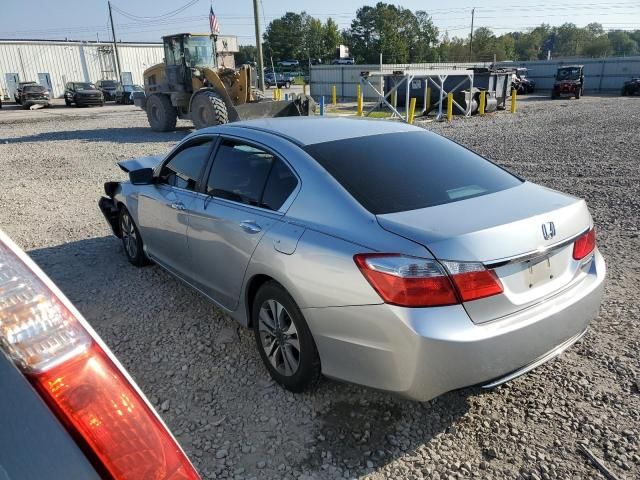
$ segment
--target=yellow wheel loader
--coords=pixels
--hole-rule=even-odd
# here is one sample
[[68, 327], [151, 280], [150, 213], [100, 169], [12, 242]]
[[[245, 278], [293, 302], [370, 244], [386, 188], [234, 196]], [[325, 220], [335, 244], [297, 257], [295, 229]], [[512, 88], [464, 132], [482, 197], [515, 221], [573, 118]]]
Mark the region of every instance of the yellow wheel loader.
[[184, 33], [163, 37], [164, 51], [164, 62], [148, 68], [144, 73], [144, 96], [141, 91], [134, 93], [134, 103], [146, 111], [150, 127], [156, 131], [169, 131], [175, 129], [177, 119], [190, 119], [197, 129], [240, 120], [271, 117], [312, 115], [315, 111], [315, 101], [308, 95], [292, 95], [292, 100], [282, 101], [264, 100], [262, 91], [253, 87], [256, 76], [255, 69], [245, 64], [236, 70], [217, 65], [216, 36]]

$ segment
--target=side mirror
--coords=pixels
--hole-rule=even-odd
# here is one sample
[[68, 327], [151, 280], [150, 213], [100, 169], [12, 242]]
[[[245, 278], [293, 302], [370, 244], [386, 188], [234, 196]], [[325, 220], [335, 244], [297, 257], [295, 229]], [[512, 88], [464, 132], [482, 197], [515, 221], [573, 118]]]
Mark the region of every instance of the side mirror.
[[138, 170], [130, 171], [129, 176], [130, 182], [135, 185], [149, 185], [154, 183], [154, 170], [151, 168], [144, 168]]

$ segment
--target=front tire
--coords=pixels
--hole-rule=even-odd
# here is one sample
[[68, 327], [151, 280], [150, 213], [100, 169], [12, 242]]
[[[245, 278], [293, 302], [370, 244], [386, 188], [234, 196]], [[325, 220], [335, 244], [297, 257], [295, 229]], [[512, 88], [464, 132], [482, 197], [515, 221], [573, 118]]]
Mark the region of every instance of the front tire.
[[228, 114], [226, 105], [220, 95], [215, 92], [207, 91], [196, 95], [192, 102], [191, 111], [191, 118], [196, 129], [228, 123]]
[[150, 95], [147, 101], [146, 112], [151, 129], [158, 132], [165, 132], [175, 130], [177, 119], [177, 110], [171, 105], [171, 101], [167, 95], [160, 94]]
[[293, 299], [283, 287], [274, 281], [269, 281], [259, 289], [254, 299], [251, 312], [252, 323], [257, 347], [263, 362], [269, 373], [274, 380], [288, 390], [295, 392], [301, 392], [313, 388], [318, 382], [321, 376], [321, 367], [320, 360], [313, 337], [301, 312]]
[[138, 267], [146, 266], [149, 262], [143, 250], [143, 243], [139, 231], [126, 207], [123, 206], [120, 211], [119, 220], [121, 238], [125, 253], [129, 262]]

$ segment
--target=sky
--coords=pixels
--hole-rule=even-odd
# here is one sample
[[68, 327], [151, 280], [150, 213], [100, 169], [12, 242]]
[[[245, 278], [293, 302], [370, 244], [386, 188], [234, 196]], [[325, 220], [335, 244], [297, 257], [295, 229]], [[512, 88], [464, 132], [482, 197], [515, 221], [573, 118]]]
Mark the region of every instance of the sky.
[[[543, 23], [554, 25], [570, 22], [582, 27], [592, 22], [602, 23], [605, 29], [640, 30], [640, 0], [532, 0], [528, 3], [491, 0], [475, 1], [449, 0], [445, 2], [420, 0], [387, 0], [392, 3], [414, 10], [426, 10], [432, 17], [441, 34], [448, 32], [449, 36], [465, 37], [470, 32], [471, 12], [475, 2], [474, 28], [489, 27], [497, 34], [531, 28]], [[110, 40], [107, 0], [29, 0], [29, 10], [38, 14], [24, 16], [24, 2], [7, 0], [2, 7], [0, 17], [0, 38], [99, 40]], [[112, 0], [116, 38], [123, 41], [159, 41], [162, 35], [183, 32], [207, 32], [210, 0]], [[260, 20], [264, 32], [265, 24], [289, 11], [297, 12], [304, 11], [324, 21], [331, 16], [342, 29], [348, 28], [358, 8], [364, 5], [375, 5], [378, 0], [261, 0]], [[240, 44], [255, 44], [252, 0], [213, 0], [213, 8], [221, 27], [221, 35], [237, 35]]]

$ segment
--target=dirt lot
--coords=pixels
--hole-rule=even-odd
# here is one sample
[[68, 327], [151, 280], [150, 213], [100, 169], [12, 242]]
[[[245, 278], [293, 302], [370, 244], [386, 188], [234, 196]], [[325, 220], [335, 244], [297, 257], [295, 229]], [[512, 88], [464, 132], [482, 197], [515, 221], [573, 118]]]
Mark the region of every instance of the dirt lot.
[[53, 109], [49, 114], [15, 117], [0, 109], [0, 227], [25, 248], [79, 308], [123, 362], [158, 409], [205, 478], [493, 478], [562, 479], [604, 478], [576, 450], [576, 443], [583, 440], [621, 478], [640, 478], [640, 227], [640, 98], [589, 98], [553, 101], [522, 97], [517, 116], [503, 111], [485, 118], [458, 119], [450, 124], [425, 123], [426, 127], [459, 141], [532, 181], [586, 198], [598, 228], [598, 243], [609, 265], [606, 293], [601, 313], [584, 339], [559, 358], [492, 392], [472, 388], [450, 393], [422, 405], [363, 388], [325, 380], [313, 394], [293, 395], [271, 383], [261, 363], [250, 331], [239, 330], [212, 305], [155, 266], [137, 270], [126, 261], [118, 241], [110, 233], [96, 205], [104, 181], [122, 177], [114, 162], [128, 157], [162, 153], [190, 131], [186, 125], [174, 133], [160, 134], [149, 131], [143, 113], [129, 106], [118, 109]]

